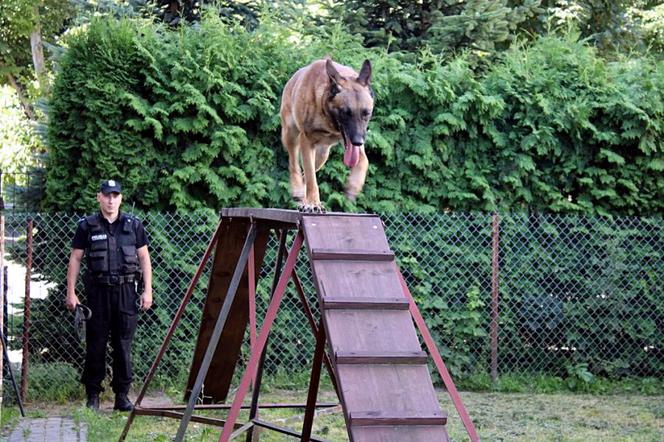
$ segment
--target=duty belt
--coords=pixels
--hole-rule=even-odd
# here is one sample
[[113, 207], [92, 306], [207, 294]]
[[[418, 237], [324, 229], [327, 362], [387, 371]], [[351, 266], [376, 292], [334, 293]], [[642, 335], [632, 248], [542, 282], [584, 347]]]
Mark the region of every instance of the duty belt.
[[99, 284], [114, 285], [118, 285], [124, 283], [134, 283], [137, 279], [135, 275], [100, 275], [98, 276], [93, 276], [92, 278], [93, 282]]

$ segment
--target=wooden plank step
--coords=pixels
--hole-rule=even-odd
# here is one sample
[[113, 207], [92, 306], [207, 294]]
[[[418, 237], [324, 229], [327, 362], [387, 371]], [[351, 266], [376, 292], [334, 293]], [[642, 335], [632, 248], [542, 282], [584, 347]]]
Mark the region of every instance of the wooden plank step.
[[426, 364], [428, 359], [427, 352], [421, 351], [405, 351], [377, 353], [373, 351], [337, 351], [335, 354], [336, 364]]
[[325, 216], [310, 217], [305, 215], [302, 219], [302, 225], [307, 241], [309, 251], [321, 248], [330, 248], [348, 250], [361, 250], [384, 251], [390, 250], [381, 220], [377, 216], [369, 217]]
[[332, 298], [326, 297], [322, 299], [322, 309], [355, 309], [388, 310], [409, 310], [409, 300], [403, 297], [398, 298], [354, 297], [334, 297]]
[[442, 413], [424, 414], [415, 414], [406, 412], [400, 413], [394, 412], [372, 411], [350, 411], [350, 425], [355, 426], [379, 426], [402, 425], [446, 425], [447, 421], [447, 415]]
[[389, 250], [377, 251], [357, 249], [349, 250], [321, 248], [311, 249], [311, 259], [315, 261], [318, 260], [342, 260], [346, 261], [350, 260], [355, 261], [394, 261], [394, 253]]
[[356, 426], [352, 428], [352, 440], [356, 441], [369, 442], [450, 442], [449, 436], [446, 430], [446, 426], [437, 425], [433, 426], [423, 426]]
[[337, 364], [336, 369], [337, 377], [342, 393], [346, 416], [351, 411], [376, 410], [390, 411], [397, 410], [416, 410], [417, 414], [427, 414], [441, 413], [439, 402], [430, 377], [428, 366], [423, 364]]

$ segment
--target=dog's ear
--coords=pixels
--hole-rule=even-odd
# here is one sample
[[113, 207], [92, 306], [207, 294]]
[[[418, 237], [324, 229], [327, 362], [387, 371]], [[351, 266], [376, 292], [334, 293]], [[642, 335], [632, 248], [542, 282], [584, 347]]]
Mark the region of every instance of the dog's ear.
[[334, 86], [335, 85], [340, 86], [340, 83], [343, 78], [338, 72], [334, 66], [332, 60], [327, 58], [326, 63], [326, 71], [330, 80]]
[[371, 76], [371, 65], [369, 60], [365, 58], [365, 61], [364, 61], [358, 77], [357, 82], [363, 86], [367, 86], [370, 84]]

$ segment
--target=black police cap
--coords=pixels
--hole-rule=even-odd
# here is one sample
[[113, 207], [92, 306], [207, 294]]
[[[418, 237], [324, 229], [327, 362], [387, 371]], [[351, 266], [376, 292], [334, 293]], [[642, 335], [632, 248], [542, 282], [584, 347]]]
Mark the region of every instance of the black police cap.
[[118, 181], [114, 180], [105, 180], [101, 182], [101, 183], [99, 191], [105, 194], [112, 193], [121, 193], [121, 185]]

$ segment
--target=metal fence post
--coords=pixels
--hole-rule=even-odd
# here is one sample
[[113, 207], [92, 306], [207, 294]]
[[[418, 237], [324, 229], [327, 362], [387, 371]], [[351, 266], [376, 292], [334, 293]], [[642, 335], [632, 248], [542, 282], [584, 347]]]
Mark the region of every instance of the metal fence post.
[[29, 347], [30, 304], [31, 302], [30, 295], [30, 287], [32, 263], [33, 243], [33, 218], [28, 218], [27, 232], [26, 251], [27, 255], [26, 260], [25, 289], [23, 327], [23, 344], [21, 387], [20, 392], [21, 398], [24, 402], [27, 394], [28, 384]]
[[[5, 250], [4, 246], [5, 240], [5, 219], [3, 209], [4, 208], [0, 207], [0, 335], [4, 336], [4, 295], [5, 297], [4, 288], [5, 284], [4, 259]], [[3, 369], [4, 357], [0, 356], [0, 409], [2, 409], [2, 404], [4, 395], [2, 394], [3, 388], [3, 377], [4, 371]], [[4, 341], [0, 343], [3, 348], [3, 351], [6, 350]], [[0, 170], [0, 184], [2, 179], [2, 173]], [[0, 199], [2, 198], [1, 193], [1, 183], [0, 186]]]
[[492, 289], [491, 312], [490, 334], [491, 342], [491, 378], [494, 383], [497, 379], [498, 375], [498, 332], [499, 310], [499, 254], [500, 240], [499, 236], [500, 224], [499, 214], [494, 213], [492, 219]]

